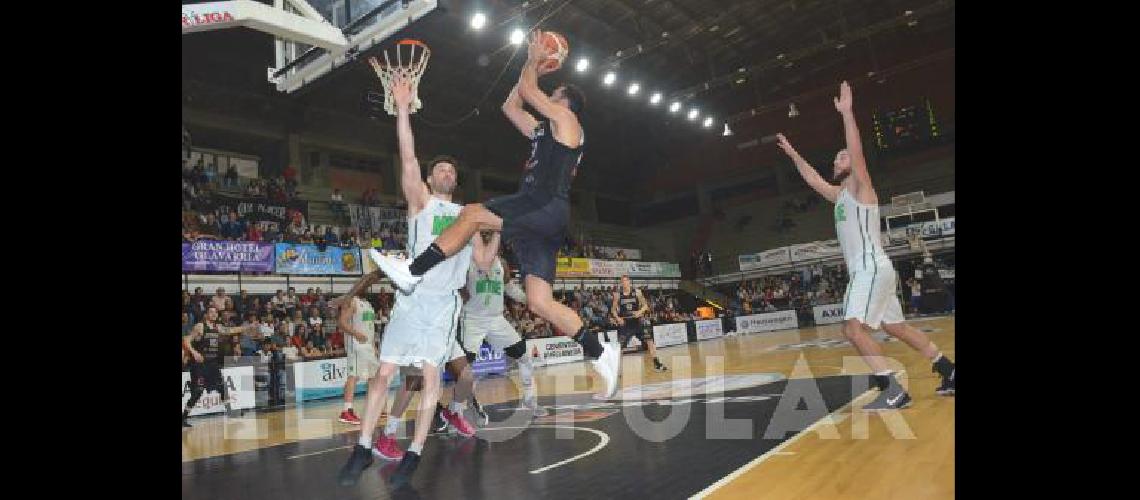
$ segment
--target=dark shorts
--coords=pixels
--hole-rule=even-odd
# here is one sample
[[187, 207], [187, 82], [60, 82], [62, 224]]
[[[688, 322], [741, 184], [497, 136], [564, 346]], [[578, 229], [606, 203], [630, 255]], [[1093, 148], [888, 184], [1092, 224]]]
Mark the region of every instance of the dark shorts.
[[203, 363], [192, 363], [189, 368], [191, 384], [200, 387], [204, 392], [215, 391], [224, 396], [226, 393], [226, 388], [224, 379], [221, 368], [216, 362], [207, 361]]
[[569, 202], [563, 199], [527, 193], [516, 193], [493, 198], [484, 203], [485, 207], [503, 220], [502, 240], [511, 246], [521, 276], [533, 275], [553, 284], [555, 279], [556, 258], [558, 249], [562, 246], [569, 217]]
[[652, 341], [653, 337], [647, 337], [640, 320], [632, 319], [626, 319], [624, 325], [618, 327], [618, 337], [622, 347], [625, 348], [631, 338], [636, 337], [644, 345], [647, 340]]

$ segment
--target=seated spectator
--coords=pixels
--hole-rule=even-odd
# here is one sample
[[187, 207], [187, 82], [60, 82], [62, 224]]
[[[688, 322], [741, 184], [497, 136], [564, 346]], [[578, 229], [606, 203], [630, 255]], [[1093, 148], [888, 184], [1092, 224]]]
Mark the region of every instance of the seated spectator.
[[291, 343], [287, 343], [281, 350], [285, 356], [286, 360], [291, 361], [297, 361], [301, 360], [300, 351], [298, 347]]
[[340, 241], [340, 246], [343, 248], [351, 248], [356, 246], [356, 240], [357, 240], [355, 231], [350, 228], [345, 231], [343, 237]]
[[287, 344], [287, 340], [289, 336], [285, 322], [280, 322], [276, 324], [276, 329], [271, 339], [274, 345], [281, 347]]
[[327, 338], [327, 345], [335, 350], [343, 349], [344, 344], [343, 331], [342, 333], [338, 327]]
[[323, 352], [315, 347], [312, 341], [309, 341], [301, 350], [301, 354], [304, 359], [308, 360], [313, 359], [317, 359], [323, 356]]
[[271, 307], [274, 315], [279, 319], [284, 319], [286, 316], [286, 298], [283, 290], [278, 289], [275, 296], [271, 298], [269, 304]]
[[272, 342], [268, 340], [266, 340], [261, 343], [260, 348], [256, 351], [255, 355], [259, 357], [261, 362], [268, 363], [271, 359], [275, 348]]
[[262, 237], [264, 242], [272, 243], [276, 243], [281, 241], [281, 235], [278, 231], [278, 225], [275, 223], [270, 223], [264, 233]]
[[265, 315], [258, 323], [258, 333], [261, 339], [266, 339], [271, 338], [275, 330], [275, 327], [273, 323], [273, 318], [269, 315]]
[[254, 338], [249, 329], [246, 329], [240, 336], [240, 348], [241, 356], [255, 356], [258, 346], [257, 342]]
[[324, 351], [328, 345], [327, 337], [319, 330], [314, 330], [310, 336], [310, 340], [314, 346]]
[[219, 239], [221, 234], [221, 228], [220, 224], [215, 217], [214, 214], [207, 214], [205, 218], [205, 222], [199, 226], [198, 234], [199, 238], [206, 237], [213, 239]]
[[255, 242], [259, 242], [263, 240], [263, 234], [260, 228], [260, 225], [256, 223], [251, 223], [253, 224], [249, 224], [245, 237], [246, 240]]
[[319, 309], [314, 306], [309, 308], [309, 316], [308, 323], [310, 327], [313, 331], [320, 331], [323, 321]]
[[308, 341], [308, 331], [307, 326], [303, 323], [299, 323], [294, 326], [294, 332], [289, 341], [300, 349]]
[[297, 307], [298, 299], [296, 294], [295, 287], [289, 287], [287, 293], [283, 299], [285, 305], [286, 313], [290, 316], [292, 316]]
[[327, 226], [323, 237], [325, 244], [330, 245], [339, 245], [339, 238], [334, 230], [332, 226]]

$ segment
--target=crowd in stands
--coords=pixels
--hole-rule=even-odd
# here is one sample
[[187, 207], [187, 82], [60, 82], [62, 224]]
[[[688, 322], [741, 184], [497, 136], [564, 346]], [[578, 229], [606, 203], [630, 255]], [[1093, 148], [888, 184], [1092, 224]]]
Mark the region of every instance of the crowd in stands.
[[[182, 335], [189, 334], [194, 324], [202, 321], [208, 308], [213, 307], [219, 311], [219, 324], [230, 327], [241, 327], [241, 333], [227, 337], [222, 354], [229, 356], [259, 356], [265, 362], [276, 352], [282, 353], [287, 361], [301, 361], [345, 356], [344, 335], [337, 323], [337, 311], [328, 302], [334, 297], [318, 288], [308, 288], [304, 294], [297, 294], [294, 286], [271, 295], [252, 295], [243, 290], [237, 295], [228, 294], [224, 288], [219, 288], [212, 294], [205, 294], [200, 286], [191, 293], [183, 290]], [[606, 289], [556, 292], [556, 299], [579, 312], [582, 318], [592, 330], [615, 329], [610, 315], [613, 287]], [[530, 312], [525, 305], [505, 297], [507, 319], [524, 338], [540, 338], [560, 335], [549, 323]], [[649, 302], [650, 313], [648, 319], [651, 325], [692, 320], [694, 315], [678, 312], [676, 290], [646, 290], [641, 291]], [[390, 292], [366, 296], [376, 311], [380, 333], [388, 323], [395, 298]]]
[[[220, 324], [230, 327], [241, 327], [241, 333], [227, 337], [229, 341], [223, 344], [223, 354], [229, 356], [260, 356], [264, 361], [275, 352], [280, 352], [291, 362], [345, 356], [344, 337], [337, 323], [336, 310], [329, 305], [330, 295], [318, 288], [310, 288], [300, 296], [293, 287], [278, 291], [272, 295], [250, 295], [244, 289], [237, 295], [228, 295], [223, 287], [211, 295], [205, 295], [199, 286], [192, 294], [183, 290], [182, 331], [187, 336], [193, 326], [204, 318], [206, 310], [211, 307], [218, 309]], [[367, 300], [374, 305], [380, 324], [387, 324], [393, 301], [392, 294], [368, 295]]]
[[[843, 301], [847, 285], [848, 277], [844, 264], [831, 265], [812, 265], [799, 269], [720, 286], [719, 291], [730, 297], [729, 312], [734, 316], [773, 312], [795, 309], [803, 322], [813, 317], [813, 306], [839, 303]], [[906, 300], [900, 300], [905, 313], [912, 314], [916, 312], [918, 302], [910, 299], [922, 295], [915, 277], [915, 269], [921, 266], [921, 256], [905, 259], [893, 259], [900, 282], [899, 294]], [[953, 269], [953, 255], [948, 257], [935, 260], [938, 269]], [[952, 301], [953, 291], [953, 280], [948, 280], [946, 284]]]
[[[571, 291], [558, 291], [554, 293], [556, 300], [577, 312], [588, 328], [595, 331], [616, 328], [610, 313], [613, 299], [614, 287], [605, 287], [601, 289], [587, 290], [583, 286]], [[642, 292], [649, 304], [650, 313], [646, 317], [650, 325], [687, 321], [695, 318], [693, 314], [680, 312], [677, 302], [677, 294], [684, 293], [676, 290], [649, 290], [642, 288]], [[563, 335], [555, 330], [549, 323], [533, 314], [523, 304], [514, 302], [508, 298], [506, 316], [508, 320], [524, 338], [539, 338]]]
[[[205, 239], [281, 243], [306, 243], [344, 247], [375, 248], [396, 251], [404, 249], [407, 242], [407, 224], [400, 220], [383, 223], [376, 229], [308, 224], [301, 210], [287, 209], [285, 216], [286, 223], [263, 221], [249, 221], [232, 210], [212, 209], [211, 198], [226, 185], [226, 176], [219, 182], [212, 170], [204, 167], [201, 161], [191, 167], [184, 159], [183, 166], [183, 191], [182, 242], [191, 242]], [[249, 179], [244, 189], [244, 195], [252, 197], [265, 197], [271, 201], [284, 203], [292, 200], [296, 192], [295, 172], [290, 167], [280, 176], [270, 179]], [[344, 215], [343, 196], [336, 189], [332, 199], [342, 201], [334, 205], [334, 211]], [[236, 182], [236, 169], [230, 169], [232, 176]]]

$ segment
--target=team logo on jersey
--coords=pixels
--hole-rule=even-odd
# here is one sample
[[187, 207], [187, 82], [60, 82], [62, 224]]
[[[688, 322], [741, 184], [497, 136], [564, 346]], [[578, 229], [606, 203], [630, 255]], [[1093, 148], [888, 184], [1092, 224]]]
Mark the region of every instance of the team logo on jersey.
[[835, 206], [834, 213], [835, 220], [838, 224], [838, 222], [842, 222], [846, 220], [845, 211], [845, 205], [841, 203], [837, 203]]
[[434, 237], [440, 235], [446, 228], [451, 226], [457, 218], [457, 216], [447, 215], [437, 215], [433, 217], [432, 229], [431, 233]]

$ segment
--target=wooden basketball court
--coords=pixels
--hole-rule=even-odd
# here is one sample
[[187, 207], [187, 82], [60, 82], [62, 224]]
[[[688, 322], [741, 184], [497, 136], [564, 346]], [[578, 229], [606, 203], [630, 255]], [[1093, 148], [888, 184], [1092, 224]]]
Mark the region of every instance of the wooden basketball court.
[[[653, 372], [643, 354], [623, 356], [622, 395], [618, 401], [598, 402], [590, 397], [599, 385], [594, 374], [583, 362], [536, 369], [541, 401], [553, 414], [530, 424], [530, 417], [514, 410], [518, 399], [513, 377], [480, 380], [476, 395], [492, 412], [492, 422], [470, 439], [438, 434], [430, 436], [411, 486], [390, 492], [384, 479], [394, 466], [378, 459], [354, 488], [337, 487], [334, 477], [358, 435], [357, 427], [337, 422], [340, 398], [288, 410], [248, 413], [244, 419], [192, 418], [193, 428], [183, 431], [183, 498], [576, 498], [644, 494], [667, 498], [947, 498], [955, 496], [955, 398], [934, 395], [939, 380], [928, 361], [898, 340], [883, 343], [884, 353], [907, 375], [901, 378], [915, 400], [909, 409], [883, 414], [857, 411], [877, 394], [867, 390], [867, 367], [842, 337], [837, 325], [728, 337], [659, 349], [670, 372]], [[912, 321], [954, 360], [955, 334], [952, 316]], [[774, 437], [764, 433], [797, 407], [792, 393], [809, 395], [797, 415], [796, 430]], [[674, 432], [637, 419], [661, 422], [676, 415], [685, 425]], [[709, 436], [713, 429], [734, 427], [751, 438]], [[404, 448], [410, 441], [410, 428], [399, 441]], [[744, 423], [724, 426], [720, 418]], [[811, 394], [819, 395], [814, 413]]]

